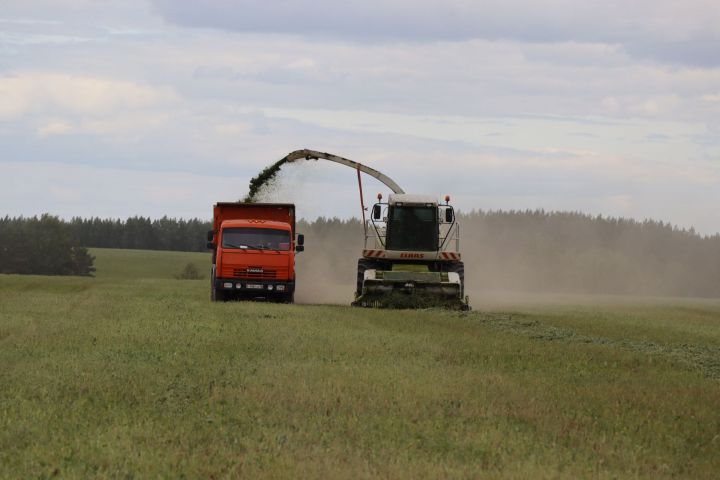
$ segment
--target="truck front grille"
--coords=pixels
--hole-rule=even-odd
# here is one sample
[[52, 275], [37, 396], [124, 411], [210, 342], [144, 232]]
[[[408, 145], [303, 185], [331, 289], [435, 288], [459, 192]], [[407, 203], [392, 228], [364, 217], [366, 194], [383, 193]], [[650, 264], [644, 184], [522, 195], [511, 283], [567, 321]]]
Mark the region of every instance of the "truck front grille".
[[277, 276], [277, 271], [273, 270], [253, 271], [254, 269], [252, 267], [248, 269], [244, 268], [239, 268], [233, 269], [233, 277], [237, 278], [246, 279], [275, 279]]

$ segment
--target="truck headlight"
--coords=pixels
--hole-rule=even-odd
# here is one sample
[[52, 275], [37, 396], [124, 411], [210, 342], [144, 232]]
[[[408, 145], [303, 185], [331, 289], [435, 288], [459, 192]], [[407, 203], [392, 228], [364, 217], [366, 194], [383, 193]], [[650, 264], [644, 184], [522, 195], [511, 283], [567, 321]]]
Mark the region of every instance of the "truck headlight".
[[223, 287], [227, 289], [232, 289], [233, 287], [233, 283], [229, 282], [225, 282], [224, 284], [223, 282]]
[[276, 288], [277, 291], [285, 291], [285, 285], [277, 285]]

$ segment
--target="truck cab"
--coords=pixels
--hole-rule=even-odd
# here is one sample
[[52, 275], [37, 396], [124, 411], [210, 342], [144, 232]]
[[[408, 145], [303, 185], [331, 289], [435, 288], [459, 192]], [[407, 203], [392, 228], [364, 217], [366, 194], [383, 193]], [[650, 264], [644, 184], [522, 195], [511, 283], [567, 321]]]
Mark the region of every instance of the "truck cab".
[[294, 301], [295, 281], [295, 253], [304, 250], [302, 234], [295, 237], [294, 205], [285, 204], [259, 204], [226, 203], [215, 205], [214, 229], [208, 233], [209, 242], [208, 247], [213, 249], [213, 265], [211, 275], [211, 300], [220, 301], [234, 299], [260, 299], [290, 303]]

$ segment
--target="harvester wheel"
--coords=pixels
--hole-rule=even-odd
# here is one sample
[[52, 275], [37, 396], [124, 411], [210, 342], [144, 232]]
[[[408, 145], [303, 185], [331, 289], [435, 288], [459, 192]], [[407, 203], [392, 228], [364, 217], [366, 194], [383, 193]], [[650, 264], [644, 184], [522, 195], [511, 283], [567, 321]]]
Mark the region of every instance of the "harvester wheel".
[[358, 260], [357, 273], [356, 298], [362, 295], [362, 290], [364, 279], [364, 274], [367, 269], [374, 269], [378, 267], [377, 263], [371, 260], [365, 258], [361, 258]]
[[464, 264], [462, 261], [453, 262], [447, 266], [447, 272], [453, 272], [458, 274], [460, 278], [461, 284], [461, 298], [464, 298], [465, 294], [464, 293], [465, 286], [464, 273]]

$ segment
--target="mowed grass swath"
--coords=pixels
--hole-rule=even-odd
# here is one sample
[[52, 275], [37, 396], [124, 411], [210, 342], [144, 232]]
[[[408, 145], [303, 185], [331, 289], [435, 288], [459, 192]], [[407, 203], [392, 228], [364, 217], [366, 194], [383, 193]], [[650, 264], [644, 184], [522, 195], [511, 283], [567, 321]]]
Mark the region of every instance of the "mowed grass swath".
[[192, 261], [202, 273], [210, 266], [207, 254], [96, 250], [97, 278], [0, 276], [0, 477], [222, 477], [437, 478], [490, 476], [496, 478], [656, 477], [715, 478], [720, 470], [720, 302], [695, 300], [601, 299], [567, 297], [555, 303], [496, 306], [492, 312], [400, 311], [314, 305], [288, 305], [208, 301], [208, 280], [180, 281], [172, 278]]

